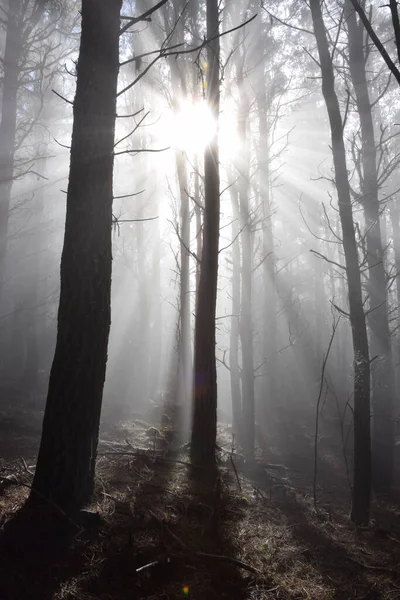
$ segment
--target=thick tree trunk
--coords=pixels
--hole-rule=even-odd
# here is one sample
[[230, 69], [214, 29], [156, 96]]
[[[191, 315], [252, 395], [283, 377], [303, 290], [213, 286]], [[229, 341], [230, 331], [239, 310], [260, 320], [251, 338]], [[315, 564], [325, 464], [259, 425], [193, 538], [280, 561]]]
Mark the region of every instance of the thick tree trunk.
[[[218, 135], [216, 132], [205, 151], [204, 162], [204, 190], [205, 200], [202, 256], [195, 327], [194, 390], [194, 405], [191, 447], [191, 459], [196, 463], [215, 464], [215, 455], [217, 412], [217, 382], [215, 344], [215, 326], [218, 268], [219, 225], [220, 219], [220, 193]], [[218, 32], [219, 28], [218, 0], [207, 0], [207, 38], [215, 37], [207, 46], [207, 101], [214, 118], [218, 121], [220, 92], [219, 87], [219, 58], [220, 52]]]
[[361, 202], [364, 210], [366, 233], [367, 261], [369, 277], [368, 286], [370, 313], [368, 319], [370, 331], [370, 353], [372, 357], [378, 356], [378, 360], [374, 360], [372, 371], [372, 379], [373, 435], [372, 439], [373, 483], [377, 489], [389, 489], [393, 476], [394, 431], [392, 418], [393, 380], [390, 332], [389, 327], [385, 267], [380, 225], [380, 209], [378, 195], [378, 181], [376, 148], [372, 112], [366, 75], [366, 58], [364, 54], [363, 34], [364, 30], [362, 24], [357, 23], [357, 17], [350, 0], [347, 0], [347, 14], [350, 68], [360, 122], [362, 145], [362, 163]]
[[354, 355], [354, 470], [352, 520], [358, 525], [368, 524], [369, 518], [371, 474], [370, 409], [370, 366], [365, 316], [363, 306], [361, 279], [351, 201], [343, 133], [343, 126], [339, 104], [335, 89], [333, 66], [322, 15], [320, 0], [311, 0], [311, 9], [314, 31], [316, 37], [322, 76], [322, 90], [326, 105], [330, 123], [333, 159], [344, 250], [349, 298], [350, 321], [352, 332]]
[[40, 448], [36, 471], [32, 487], [31, 499], [37, 501], [42, 496], [71, 514], [81, 508], [90, 498], [93, 488], [103, 388], [105, 376], [110, 321], [112, 200], [113, 196], [113, 156], [117, 82], [119, 66], [119, 16], [122, 0], [82, 0], [82, 27], [80, 51], [77, 68], [77, 86], [75, 98], [65, 235], [61, 263], [61, 282], [57, 341], [51, 373]]

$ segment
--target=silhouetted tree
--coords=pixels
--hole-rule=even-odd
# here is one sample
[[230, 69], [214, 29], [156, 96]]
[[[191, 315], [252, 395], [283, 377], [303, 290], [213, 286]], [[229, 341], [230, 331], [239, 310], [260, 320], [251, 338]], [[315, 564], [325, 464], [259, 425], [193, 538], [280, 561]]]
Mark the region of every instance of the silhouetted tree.
[[391, 355], [391, 343], [389, 325], [384, 254], [380, 226], [380, 210], [376, 144], [372, 110], [369, 94], [366, 70], [367, 57], [365, 57], [363, 27], [358, 20], [351, 2], [347, 0], [347, 10], [346, 19], [348, 30], [350, 71], [355, 95], [355, 101], [360, 121], [361, 145], [362, 179], [360, 183], [361, 201], [365, 217], [367, 262], [369, 275], [368, 282], [368, 290], [370, 309], [368, 320], [370, 331], [370, 355], [378, 358], [374, 363], [371, 373], [372, 377], [373, 435], [372, 439], [373, 481], [377, 488], [390, 488], [393, 476], [394, 431], [392, 413], [393, 387], [393, 373]]
[[327, 109], [330, 125], [336, 189], [338, 194], [339, 213], [342, 229], [349, 299], [350, 321], [352, 332], [354, 355], [354, 473], [352, 519], [358, 526], [368, 524], [369, 516], [371, 473], [370, 423], [370, 368], [368, 342], [363, 302], [360, 270], [351, 201], [343, 133], [343, 124], [338, 100], [336, 92], [333, 65], [323, 18], [320, 0], [311, 0], [310, 5], [322, 76], [322, 90]]
[[119, 18], [122, 0], [82, 0], [82, 27], [79, 57], [77, 67], [77, 85], [73, 111], [74, 115], [64, 243], [61, 262], [61, 285], [56, 349], [51, 372], [39, 454], [32, 488], [31, 499], [43, 497], [69, 512], [75, 512], [89, 500], [93, 488], [99, 425], [107, 356], [107, 348], [110, 324], [111, 255], [111, 230], [112, 222], [114, 139], [117, 83], [119, 64]]
[[[206, 149], [204, 159], [204, 214], [203, 243], [195, 325], [194, 368], [194, 397], [193, 424], [191, 442], [191, 458], [194, 463], [211, 464], [215, 462], [216, 427], [217, 421], [217, 382], [215, 344], [215, 326], [218, 268], [219, 225], [220, 221], [220, 189], [218, 137], [216, 132]], [[212, 39], [207, 46], [207, 84], [206, 91], [208, 106], [215, 120], [218, 121], [220, 97], [220, 75], [219, 60], [220, 54], [218, 0], [207, 0], [207, 38]]]

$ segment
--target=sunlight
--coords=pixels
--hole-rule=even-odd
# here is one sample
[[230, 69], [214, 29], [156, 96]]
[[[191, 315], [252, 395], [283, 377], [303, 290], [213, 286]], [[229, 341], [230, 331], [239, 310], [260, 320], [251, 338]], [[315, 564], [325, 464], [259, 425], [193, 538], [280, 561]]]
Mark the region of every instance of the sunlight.
[[195, 103], [187, 102], [183, 103], [179, 111], [174, 118], [173, 145], [180, 149], [190, 152], [197, 153], [201, 153], [214, 136], [216, 131], [216, 122], [207, 106], [206, 102], [201, 101]]

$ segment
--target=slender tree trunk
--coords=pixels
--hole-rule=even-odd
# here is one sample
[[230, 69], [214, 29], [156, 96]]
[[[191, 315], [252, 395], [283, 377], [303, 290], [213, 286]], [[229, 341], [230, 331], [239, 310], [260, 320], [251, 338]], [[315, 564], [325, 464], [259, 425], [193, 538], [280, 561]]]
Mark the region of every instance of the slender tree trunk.
[[4, 72], [2, 86], [3, 91], [2, 100], [2, 109], [0, 131], [0, 297], [4, 283], [4, 276], [10, 203], [14, 172], [14, 160], [17, 120], [17, 97], [19, 85], [18, 81], [21, 55], [23, 47], [22, 34], [22, 11], [21, 0], [10, 0], [8, 15], [5, 51], [3, 64]]
[[153, 324], [151, 338], [150, 365], [149, 369], [151, 376], [149, 379], [149, 398], [155, 398], [159, 390], [161, 369], [161, 350], [163, 342], [162, 328], [161, 281], [161, 238], [158, 221], [157, 223], [157, 238], [154, 244], [152, 262], [153, 283], [152, 302], [152, 312], [151, 319]]
[[[138, 311], [139, 315], [138, 326], [139, 342], [136, 347], [136, 360], [137, 370], [135, 392], [137, 399], [137, 404], [144, 412], [148, 406], [149, 394], [149, 349], [150, 345], [149, 332], [149, 308], [150, 302], [149, 279], [149, 271], [146, 259], [146, 250], [147, 246], [146, 233], [146, 222], [138, 222], [135, 226], [137, 255], [138, 283]], [[139, 214], [139, 218], [145, 218], [143, 207]], [[146, 171], [145, 165], [142, 170]]]
[[246, 458], [250, 461], [254, 456], [255, 434], [255, 408], [254, 375], [253, 336], [252, 311], [252, 290], [253, 248], [249, 201], [250, 153], [248, 134], [248, 117], [250, 108], [243, 73], [243, 58], [239, 56], [236, 65], [237, 79], [241, 100], [239, 110], [239, 116], [238, 131], [242, 146], [242, 152], [237, 164], [239, 179], [238, 189], [239, 193], [239, 215], [240, 219], [242, 255], [241, 268], [241, 300], [240, 323], [239, 327], [242, 352], [242, 433], [241, 440]]
[[[396, 283], [397, 318], [397, 323], [400, 323], [400, 203], [397, 198], [393, 198], [390, 203], [390, 216], [392, 228], [393, 245], [395, 261]], [[398, 397], [400, 392], [400, 336], [398, 330], [395, 337], [395, 353], [396, 357], [395, 362], [396, 366], [395, 370], [396, 386], [396, 397]]]
[[310, 4], [322, 75], [322, 90], [326, 105], [330, 123], [333, 159], [344, 250], [349, 298], [350, 320], [352, 331], [354, 355], [354, 470], [352, 520], [358, 525], [368, 524], [369, 518], [371, 474], [370, 409], [370, 366], [365, 316], [363, 306], [361, 279], [351, 201], [343, 133], [343, 126], [339, 104], [335, 89], [333, 66], [323, 19], [320, 0], [311, 0]]
[[268, 112], [267, 93], [264, 82], [261, 82], [262, 88], [256, 99], [259, 122], [259, 140], [258, 157], [260, 194], [263, 208], [263, 264], [264, 310], [263, 347], [263, 361], [267, 361], [263, 367], [265, 384], [265, 396], [261, 410], [265, 424], [267, 424], [268, 414], [268, 408], [276, 408], [278, 403], [276, 388], [276, 374], [277, 364], [276, 347], [277, 329], [276, 308], [277, 302], [275, 276], [275, 259], [273, 237], [272, 209], [270, 177], [270, 156], [268, 126]]
[[[218, 137], [217, 131], [205, 151], [204, 162], [204, 190], [205, 200], [202, 256], [195, 326], [194, 393], [194, 404], [191, 446], [191, 458], [196, 463], [215, 464], [215, 455], [217, 412], [217, 380], [215, 346], [216, 341], [215, 326], [218, 268], [219, 226], [220, 218], [220, 190]], [[215, 38], [207, 45], [207, 103], [212, 114], [218, 123], [220, 94], [219, 87], [219, 58], [220, 54], [218, 0], [207, 0], [207, 38]]]
[[190, 380], [192, 369], [191, 344], [190, 283], [190, 257], [189, 253], [190, 243], [190, 221], [188, 187], [186, 160], [184, 153], [178, 150], [176, 156], [176, 161], [180, 194], [180, 234], [181, 238], [180, 251], [180, 296], [179, 361], [178, 398], [180, 403], [188, 404], [190, 396]]
[[240, 270], [241, 259], [239, 235], [240, 234], [239, 205], [237, 186], [232, 175], [230, 178], [230, 192], [232, 207], [232, 238], [233, 242], [232, 249], [232, 308], [229, 353], [230, 383], [231, 387], [233, 432], [236, 436], [238, 442], [242, 446], [242, 404], [241, 383], [239, 363], [239, 331], [241, 299], [241, 268]]
[[360, 121], [362, 144], [362, 179], [361, 183], [362, 203], [365, 218], [367, 259], [369, 277], [368, 284], [370, 311], [368, 321], [370, 332], [370, 353], [372, 357], [377, 356], [371, 372], [372, 378], [373, 435], [372, 439], [373, 483], [379, 489], [389, 489], [393, 476], [393, 464], [394, 432], [392, 416], [393, 381], [390, 332], [389, 327], [385, 269], [380, 224], [380, 209], [378, 195], [378, 181], [376, 147], [371, 103], [370, 103], [366, 73], [366, 58], [364, 54], [363, 34], [364, 30], [362, 24], [357, 22], [357, 17], [350, 0], [347, 0], [347, 13], [350, 71], [354, 88], [357, 108]]
[[[194, 182], [195, 216], [196, 238], [196, 253], [197, 257], [196, 270], [196, 290], [198, 290], [200, 278], [200, 267], [201, 263], [202, 247], [202, 212], [200, 194], [200, 184], [199, 161], [196, 155], [194, 162]], [[196, 307], [197, 305], [197, 292], [196, 294]]]
[[61, 282], [57, 341], [51, 373], [38, 460], [30, 499], [39, 501], [36, 492], [71, 514], [80, 509], [90, 498], [93, 489], [103, 388], [105, 376], [110, 321], [112, 204], [113, 198], [113, 160], [117, 82], [119, 66], [119, 17], [122, 0], [82, 0], [82, 27], [80, 51], [77, 67], [77, 86], [75, 99], [64, 245], [61, 260]]
[[[178, 361], [178, 383], [177, 392], [178, 400], [181, 405], [188, 405], [191, 392], [192, 359], [191, 344], [190, 282], [190, 227], [189, 186], [187, 170], [187, 158], [183, 149], [177, 149], [175, 153], [175, 160], [179, 187], [180, 217], [179, 229], [180, 233], [180, 295], [179, 318]], [[169, 63], [173, 90], [173, 104], [175, 112], [179, 112], [179, 101], [188, 98], [186, 79], [186, 66], [185, 62], [178, 64], [176, 57], [170, 57]], [[175, 34], [179, 40], [184, 36], [184, 23], [181, 18], [176, 24]], [[180, 6], [175, 8], [181, 12], [185, 11], [183, 3], [179, 1]]]

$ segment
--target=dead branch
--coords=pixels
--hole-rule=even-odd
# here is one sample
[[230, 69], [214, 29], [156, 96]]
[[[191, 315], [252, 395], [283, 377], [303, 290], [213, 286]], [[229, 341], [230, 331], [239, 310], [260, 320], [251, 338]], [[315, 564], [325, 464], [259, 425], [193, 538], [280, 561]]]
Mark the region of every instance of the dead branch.
[[319, 392], [317, 400], [316, 411], [315, 436], [314, 441], [314, 466], [313, 489], [313, 494], [314, 508], [317, 513], [317, 503], [316, 492], [317, 476], [318, 444], [319, 422], [319, 412], [321, 399], [324, 385], [325, 381], [325, 372], [327, 361], [329, 357], [330, 352], [336, 331], [340, 321], [340, 315], [337, 320], [334, 319], [332, 327], [332, 332], [331, 336], [325, 356], [324, 355], [322, 366]]

